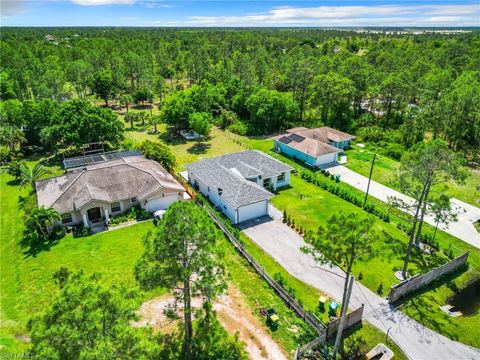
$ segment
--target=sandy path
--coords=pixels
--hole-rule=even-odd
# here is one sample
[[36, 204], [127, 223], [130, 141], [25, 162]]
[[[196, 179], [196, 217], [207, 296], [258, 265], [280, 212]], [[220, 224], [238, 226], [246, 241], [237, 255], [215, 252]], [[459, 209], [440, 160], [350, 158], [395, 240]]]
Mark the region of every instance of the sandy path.
[[[251, 313], [243, 299], [241, 294], [236, 288], [229, 286], [227, 294], [218, 298], [213, 307], [217, 314], [218, 319], [222, 325], [229, 333], [234, 334], [237, 330], [239, 333], [239, 337], [246, 345], [246, 349], [251, 359], [282, 360], [288, 359], [278, 345], [271, 337], [257, 318]], [[170, 295], [166, 295], [158, 298], [153, 299], [144, 303], [139, 310], [140, 320], [134, 323], [135, 326], [144, 326], [149, 325], [158, 330], [167, 331], [173, 330], [177, 325], [166, 317], [163, 310], [168, 307], [172, 299]], [[195, 297], [192, 301], [192, 307], [196, 309], [201, 307], [201, 300]]]

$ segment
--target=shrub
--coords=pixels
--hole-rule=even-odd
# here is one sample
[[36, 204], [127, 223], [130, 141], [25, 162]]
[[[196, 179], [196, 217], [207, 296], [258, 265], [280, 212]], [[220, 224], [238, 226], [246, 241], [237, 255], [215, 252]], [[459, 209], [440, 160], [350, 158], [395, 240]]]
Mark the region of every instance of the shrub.
[[233, 133], [240, 135], [246, 135], [248, 131], [248, 129], [247, 125], [240, 121], [236, 121], [236, 122], [229, 126], [228, 127], [227, 129]]
[[65, 227], [61, 225], [55, 225], [51, 230], [50, 239], [53, 240], [58, 240], [64, 237], [66, 233]]
[[383, 287], [383, 283], [381, 282], [378, 287], [376, 291], [379, 295], [383, 295], [384, 290]]
[[386, 147], [382, 151], [382, 153], [386, 156], [387, 156], [396, 160], [400, 160], [402, 156], [404, 153], [404, 148], [402, 145], [395, 143], [387, 143]]
[[13, 160], [2, 167], [2, 171], [10, 175], [16, 179], [14, 180], [18, 180], [21, 178], [22, 174], [22, 167], [24, 166], [25, 162], [21, 160]]
[[148, 158], [158, 162], [168, 171], [173, 171], [177, 164], [176, 159], [169, 147], [161, 143], [146, 140], [139, 145], [138, 149], [142, 151], [144, 155]]
[[285, 279], [281, 273], [277, 272], [276, 272], [273, 277], [274, 279], [281, 287], [285, 288], [285, 286], [287, 283]]

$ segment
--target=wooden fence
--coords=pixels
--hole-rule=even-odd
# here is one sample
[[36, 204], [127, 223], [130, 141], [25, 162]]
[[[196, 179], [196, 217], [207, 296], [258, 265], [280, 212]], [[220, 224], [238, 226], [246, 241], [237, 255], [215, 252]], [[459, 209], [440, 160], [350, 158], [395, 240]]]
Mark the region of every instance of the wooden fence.
[[192, 189], [188, 182], [182, 177], [174, 173], [171, 173], [176, 180], [186, 189], [186, 191], [190, 196], [193, 201], [197, 202], [197, 196], [196, 192]]
[[314, 314], [309, 312], [296, 300], [279, 284], [265, 272], [265, 271], [245, 249], [241, 243], [237, 239], [227, 228], [214, 212], [207, 207], [205, 207], [206, 211], [212, 218], [216, 224], [224, 233], [235, 248], [249, 263], [255, 270], [269, 285], [284, 302], [291, 309], [312, 328], [318, 333], [319, 344], [325, 342], [327, 326]]

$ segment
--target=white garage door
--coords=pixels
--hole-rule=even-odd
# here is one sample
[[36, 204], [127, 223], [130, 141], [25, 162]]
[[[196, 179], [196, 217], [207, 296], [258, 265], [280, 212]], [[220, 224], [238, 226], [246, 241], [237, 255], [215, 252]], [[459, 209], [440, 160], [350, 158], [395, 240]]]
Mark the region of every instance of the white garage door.
[[176, 194], [172, 194], [170, 195], [166, 195], [163, 197], [158, 197], [151, 199], [150, 198], [147, 202], [146, 209], [150, 212], [154, 212], [158, 210], [163, 210], [168, 208], [168, 206], [177, 201], [178, 201], [178, 195]]
[[248, 205], [238, 208], [238, 223], [242, 222], [256, 218], [268, 215], [268, 213], [267, 200]]

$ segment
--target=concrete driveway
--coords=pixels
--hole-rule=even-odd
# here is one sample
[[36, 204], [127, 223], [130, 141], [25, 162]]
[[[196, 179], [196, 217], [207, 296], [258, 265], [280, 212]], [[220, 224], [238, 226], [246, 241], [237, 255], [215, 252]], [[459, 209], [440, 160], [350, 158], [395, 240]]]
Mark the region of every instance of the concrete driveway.
[[[477, 248], [480, 248], [480, 235], [472, 223], [480, 219], [480, 208], [468, 204], [456, 199], [451, 200], [452, 207], [458, 214], [458, 220], [447, 225], [440, 223], [439, 228], [448, 233], [464, 241]], [[340, 180], [366, 193], [368, 183], [368, 178], [353, 171], [340, 164], [327, 168], [330, 173], [340, 175]], [[410, 203], [415, 200], [399, 192], [372, 180], [370, 184], [369, 195], [385, 202], [391, 197], [396, 197]], [[433, 216], [427, 214], [424, 221], [431, 225], [436, 226]]]
[[[480, 350], [449, 339], [425, 327], [397, 310], [391, 309], [387, 301], [357, 282], [353, 289], [350, 305], [353, 309], [365, 304], [363, 318], [385, 333], [389, 330], [389, 335], [406, 354], [410, 359], [419, 360], [450, 360], [454, 359], [471, 360], [480, 360]], [[302, 237], [292, 230], [277, 217], [276, 219], [264, 218], [241, 224], [242, 231], [272, 257], [293, 276], [339, 300], [342, 296], [344, 280], [344, 274], [341, 269], [327, 265], [321, 266], [316, 264], [312, 256], [301, 252], [300, 248], [306, 245]], [[278, 215], [278, 211], [272, 206], [271, 212]]]

